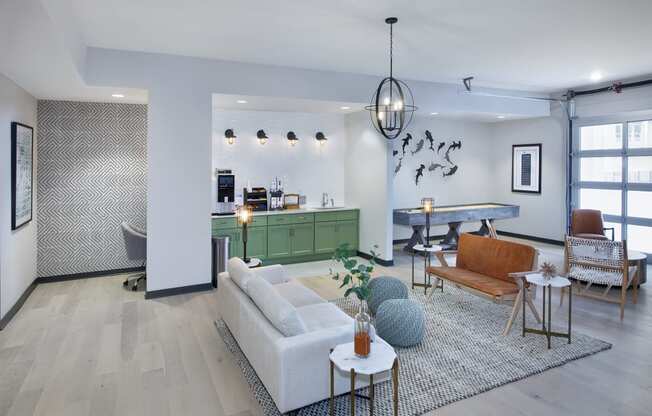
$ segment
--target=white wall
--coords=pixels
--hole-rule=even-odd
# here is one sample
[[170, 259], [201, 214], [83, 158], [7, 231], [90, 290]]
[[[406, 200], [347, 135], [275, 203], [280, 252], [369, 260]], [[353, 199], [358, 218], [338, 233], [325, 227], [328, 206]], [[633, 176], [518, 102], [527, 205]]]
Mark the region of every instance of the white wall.
[[[566, 230], [566, 149], [565, 133], [567, 120], [560, 114], [556, 117], [549, 117], [524, 120], [508, 121], [493, 124], [491, 131], [491, 150], [493, 165], [493, 191], [495, 202], [520, 205], [520, 217], [496, 222], [498, 230], [563, 241]], [[511, 191], [512, 145], [532, 143], [542, 143], [542, 177], [541, 194], [532, 194], [516, 193]]]
[[[15, 121], [34, 127], [34, 149], [36, 149], [37, 100], [0, 73], [0, 156], [2, 160], [0, 164], [0, 318], [4, 317], [36, 277], [37, 236], [36, 218], [37, 212], [36, 205], [36, 168], [34, 172], [33, 205], [33, 220], [29, 223], [15, 231], [11, 231], [11, 141], [10, 122]], [[36, 152], [34, 152], [34, 163], [36, 167]]]
[[345, 171], [346, 175], [346, 202], [360, 208], [359, 250], [368, 254], [371, 250], [376, 251], [382, 260], [393, 260], [392, 245], [392, 203], [393, 187], [391, 181], [391, 143], [377, 133], [371, 125], [368, 112], [358, 112], [346, 116], [348, 143]]
[[[269, 190], [273, 177], [281, 178], [285, 193], [299, 193], [307, 196], [307, 206], [320, 206], [323, 191], [328, 193], [338, 206], [345, 205], [345, 176], [344, 169], [346, 153], [346, 133], [344, 115], [340, 114], [252, 111], [225, 111], [213, 110], [213, 168], [232, 169], [236, 178], [236, 195], [241, 194], [248, 181], [254, 186], [262, 186]], [[237, 137], [232, 145], [228, 144], [224, 136], [224, 131], [229, 128], [233, 129]], [[262, 128], [269, 138], [265, 145], [260, 145], [255, 133]], [[300, 139], [295, 146], [290, 146], [286, 136], [291, 129]], [[322, 131], [328, 139], [325, 145], [320, 145], [315, 138], [316, 131]], [[215, 211], [216, 195], [216, 181], [213, 176], [212, 186], [212, 206]]]
[[[414, 119], [408, 130], [412, 135], [413, 139], [401, 163], [401, 168], [398, 173], [393, 174], [402, 154], [402, 143], [400, 139], [393, 140], [393, 148], [400, 153], [393, 157], [392, 169], [394, 194], [393, 201], [393, 208], [404, 208], [419, 207], [422, 197], [434, 197], [436, 205], [444, 205], [493, 202], [493, 164], [491, 158], [492, 141], [490, 124], [469, 121], [449, 120], [431, 116], [421, 116]], [[450, 152], [451, 162], [458, 165], [458, 170], [453, 176], [443, 177], [441, 168], [429, 173], [428, 168], [431, 162], [445, 164], [443, 157], [446, 149], [453, 140], [462, 142], [462, 148]], [[436, 149], [439, 142], [446, 142], [446, 146], [439, 153], [431, 151], [427, 139], [422, 150], [414, 155], [410, 152], [415, 151], [418, 141], [425, 138], [425, 130], [429, 130], [434, 138]], [[412, 231], [410, 226], [393, 226], [394, 240], [410, 238]], [[431, 235], [442, 235], [448, 231], [448, 226], [431, 226]], [[418, 185], [415, 184], [416, 169], [423, 163], [427, 167]], [[477, 231], [480, 227], [479, 223], [466, 223], [461, 226], [463, 231]]]

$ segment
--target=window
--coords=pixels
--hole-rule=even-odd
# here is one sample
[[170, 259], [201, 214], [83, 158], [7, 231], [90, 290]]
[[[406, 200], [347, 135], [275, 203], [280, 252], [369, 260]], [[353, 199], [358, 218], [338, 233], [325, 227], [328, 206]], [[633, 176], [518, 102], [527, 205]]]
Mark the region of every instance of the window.
[[607, 117], [574, 121], [573, 138], [571, 191], [571, 207], [598, 209], [602, 211], [605, 221], [605, 227], [614, 227], [616, 240], [627, 239], [629, 249], [646, 252], [650, 256], [652, 252], [652, 113], [644, 117]]

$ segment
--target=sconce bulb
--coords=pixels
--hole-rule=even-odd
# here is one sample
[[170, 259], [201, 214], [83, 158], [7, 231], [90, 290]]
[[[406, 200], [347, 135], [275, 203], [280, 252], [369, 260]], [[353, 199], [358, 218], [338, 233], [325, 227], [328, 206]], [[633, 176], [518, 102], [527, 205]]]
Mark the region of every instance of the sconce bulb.
[[267, 139], [262, 138], [260, 139], [259, 140], [260, 144], [262, 145], [266, 144]]
[[227, 143], [230, 145], [233, 145], [234, 143], [234, 138], [230, 137], [227, 139]]

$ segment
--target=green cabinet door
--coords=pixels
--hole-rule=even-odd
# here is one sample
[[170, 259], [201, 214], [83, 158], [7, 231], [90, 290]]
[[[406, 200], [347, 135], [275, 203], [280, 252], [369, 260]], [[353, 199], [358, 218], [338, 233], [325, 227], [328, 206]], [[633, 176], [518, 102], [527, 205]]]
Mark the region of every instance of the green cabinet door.
[[276, 226], [268, 226], [267, 231], [267, 258], [272, 259], [277, 258], [286, 257], [291, 255], [291, 234], [292, 226], [280, 225]]
[[307, 223], [305, 224], [297, 224], [291, 226], [291, 255], [296, 256], [314, 254], [315, 230], [314, 223]]
[[315, 253], [319, 254], [322, 253], [333, 253], [337, 246], [337, 234], [336, 230], [337, 226], [337, 222], [332, 221], [328, 222], [319, 222], [315, 223]]
[[350, 249], [357, 251], [358, 247], [358, 221], [338, 221], [336, 226], [337, 232], [337, 244], [338, 246], [344, 243], [348, 244]]
[[248, 257], [255, 257], [261, 259], [261, 260], [267, 258], [267, 252], [268, 238], [267, 227], [253, 227], [248, 229], [248, 233], [247, 254]]

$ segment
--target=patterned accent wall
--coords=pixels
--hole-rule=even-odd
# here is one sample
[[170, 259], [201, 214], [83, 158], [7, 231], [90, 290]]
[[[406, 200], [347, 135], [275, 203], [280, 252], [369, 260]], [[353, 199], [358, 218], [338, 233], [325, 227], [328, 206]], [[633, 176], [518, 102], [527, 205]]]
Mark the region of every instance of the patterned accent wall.
[[147, 119], [147, 105], [58, 101], [38, 101], [38, 189], [37, 194], [39, 210], [38, 221], [38, 276], [47, 277], [119, 269], [140, 266], [140, 262], [127, 260], [120, 224], [124, 220], [144, 229], [146, 223]]

